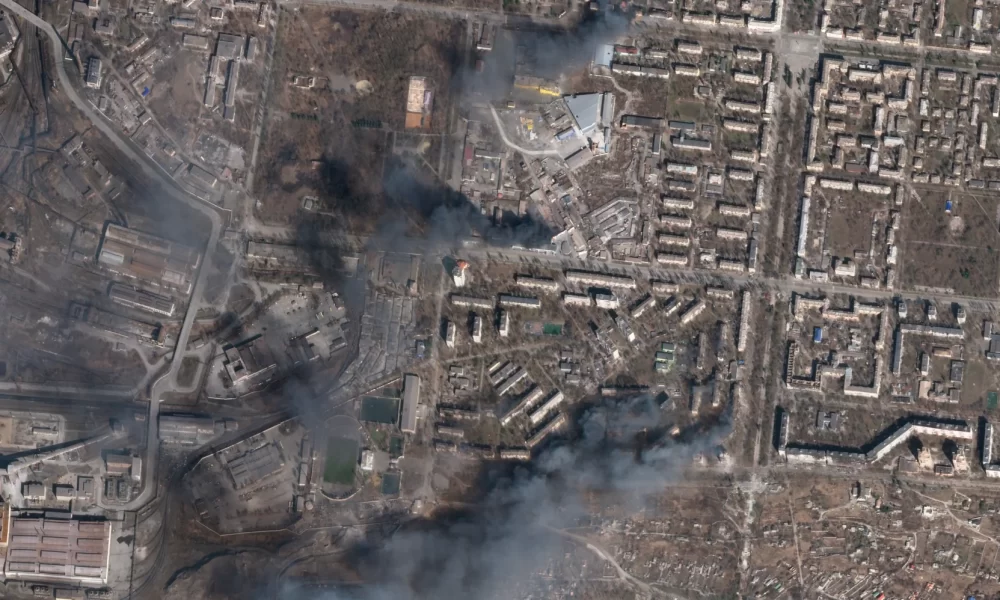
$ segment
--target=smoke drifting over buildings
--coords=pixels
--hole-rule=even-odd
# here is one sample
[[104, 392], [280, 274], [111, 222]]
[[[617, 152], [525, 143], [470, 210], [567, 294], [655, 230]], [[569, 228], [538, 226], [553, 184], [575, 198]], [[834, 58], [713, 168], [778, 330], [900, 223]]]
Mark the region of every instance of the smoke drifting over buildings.
[[[420, 219], [421, 236], [430, 248], [448, 246], [475, 237], [490, 245], [503, 246], [521, 245], [528, 247], [536, 247], [548, 244], [555, 233], [530, 212], [510, 225], [495, 226], [466, 196], [420, 174], [405, 165], [395, 165], [388, 170], [384, 184], [390, 204], [415, 213]], [[382, 250], [401, 250], [400, 245], [413, 244], [415, 240], [404, 240], [398, 235], [407, 230], [407, 223], [403, 222], [399, 215], [390, 211], [391, 216], [381, 224], [379, 233], [369, 243], [370, 248]]]
[[536, 30], [520, 31], [498, 30], [496, 42], [492, 50], [484, 55], [481, 71], [468, 70], [462, 74], [461, 81], [465, 98], [477, 102], [487, 101], [494, 102], [508, 98], [514, 80], [515, 69], [519, 72], [529, 71], [533, 75], [542, 79], [555, 80], [587, 66], [592, 59], [598, 46], [607, 43], [611, 43], [626, 33], [629, 21], [627, 17], [617, 12], [606, 11], [602, 9], [592, 14], [573, 29], [561, 30]]
[[672, 440], [649, 442], [665, 430], [657, 404], [645, 396], [630, 401], [600, 405], [582, 411], [573, 441], [546, 450], [534, 460], [533, 466], [490, 478], [474, 508], [457, 512], [441, 513], [429, 519], [409, 524], [380, 547], [360, 546], [347, 550], [346, 561], [364, 582], [338, 592], [285, 588], [281, 596], [304, 600], [401, 600], [421, 598], [456, 599], [460, 598], [495, 599], [523, 597], [533, 583], [533, 575], [550, 559], [559, 555], [562, 540], [559, 530], [575, 526], [586, 513], [583, 502], [589, 492], [612, 503], [640, 508], [653, 496], [677, 480], [696, 454], [713, 452], [729, 430], [725, 424], [700, 434], [696, 443], [679, 443]]
[[[431, 517], [410, 522], [383, 543], [358, 544], [345, 550], [344, 565], [357, 574], [363, 584], [347, 583], [337, 591], [312, 589], [282, 582], [277, 596], [299, 600], [401, 600], [421, 598], [506, 598], [523, 596], [541, 565], [558, 554], [565, 540], [558, 531], [576, 525], [586, 516], [585, 497], [589, 493], [638, 508], [678, 478], [696, 455], [713, 452], [727, 435], [727, 424], [699, 434], [697, 442], [684, 443], [668, 438], [658, 405], [646, 396], [590, 407], [579, 413], [571, 441], [554, 445], [535, 457], [530, 466], [501, 471], [487, 466], [471, 509], [438, 511]], [[399, 161], [389, 161], [381, 183], [388, 208], [367, 244], [368, 249], [387, 251], [414, 251], [453, 246], [460, 241], [477, 238], [487, 245], [540, 247], [550, 243], [554, 232], [529, 213], [513, 224], [497, 227], [470, 199]], [[611, 42], [625, 31], [628, 22], [620, 14], [604, 13], [569, 32], [517, 32], [487, 56], [483, 71], [463, 73], [465, 96], [476, 101], [501, 99], [510, 93], [516, 62], [529, 56], [534, 75], [552, 80], [587, 64], [599, 44]], [[327, 250], [315, 257], [320, 267], [335, 269], [340, 261]], [[317, 233], [311, 225], [300, 230], [300, 240], [315, 242]]]
[[[344, 219], [357, 219], [381, 213], [388, 215], [376, 224], [376, 232], [367, 245], [371, 249], [390, 251], [417, 251], [423, 243], [437, 248], [474, 237], [489, 245], [539, 247], [549, 244], [555, 233], [531, 213], [497, 227], [470, 199], [397, 159], [388, 161], [381, 181], [373, 186], [362, 185], [357, 176], [357, 165], [342, 159], [323, 159], [320, 189]], [[480, 103], [510, 98], [516, 71], [547, 80], [558, 80], [561, 76], [586, 67], [600, 44], [609, 43], [626, 32], [629, 20], [619, 12], [600, 11], [591, 14], [573, 29], [561, 30], [498, 31], [498, 40], [492, 51], [484, 55], [482, 70], [468, 69], [459, 73], [454, 82], [464, 100]], [[311, 253], [316, 250], [315, 267], [326, 272], [336, 270], [340, 254], [325, 238], [341, 223], [317, 222], [312, 214], [298, 233], [299, 245]], [[372, 187], [380, 187], [381, 193], [373, 193]]]

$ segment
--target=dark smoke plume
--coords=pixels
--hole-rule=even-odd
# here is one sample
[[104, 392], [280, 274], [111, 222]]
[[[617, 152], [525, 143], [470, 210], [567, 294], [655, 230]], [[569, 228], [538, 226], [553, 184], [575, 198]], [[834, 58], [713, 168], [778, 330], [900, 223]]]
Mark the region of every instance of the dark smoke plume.
[[584, 409], [577, 420], [577, 429], [571, 441], [554, 445], [537, 456], [531, 467], [520, 467], [504, 474], [488, 473], [479, 497], [471, 499], [472, 507], [446, 512], [407, 525], [381, 546], [361, 545], [348, 549], [346, 562], [365, 582], [339, 591], [318, 591], [285, 582], [280, 597], [298, 600], [338, 600], [497, 599], [527, 597], [536, 573], [549, 561], [560, 559], [562, 539], [558, 531], [579, 524], [587, 515], [585, 499], [593, 494], [620, 505], [641, 509], [651, 497], [677, 480], [696, 454], [716, 452], [729, 429], [725, 423], [699, 433], [699, 438], [682, 443], [662, 436], [667, 424], [661, 420], [658, 405], [646, 396], [622, 403], [608, 403]]
[[613, 43], [628, 32], [629, 18], [623, 13], [605, 9], [603, 5], [599, 11], [586, 13], [577, 26], [569, 29], [543, 29], [526, 23], [526, 30], [508, 30], [498, 29], [493, 49], [489, 52], [481, 54], [481, 71], [471, 68], [462, 72], [458, 79], [465, 101], [492, 103], [509, 98], [515, 74], [530, 75], [549, 80], [556, 80], [586, 67], [593, 58], [598, 47], [602, 44]]
[[404, 250], [407, 244], [424, 244], [427, 250], [453, 246], [465, 240], [475, 239], [489, 245], [508, 247], [515, 245], [530, 247], [541, 247], [549, 244], [556, 233], [532, 212], [498, 225], [493, 223], [469, 197], [403, 163], [394, 163], [388, 168], [384, 183], [385, 192], [392, 204], [413, 215], [419, 238], [402, 238], [400, 234], [410, 229], [397, 213], [383, 221], [378, 234], [372, 238], [369, 247], [381, 250]]

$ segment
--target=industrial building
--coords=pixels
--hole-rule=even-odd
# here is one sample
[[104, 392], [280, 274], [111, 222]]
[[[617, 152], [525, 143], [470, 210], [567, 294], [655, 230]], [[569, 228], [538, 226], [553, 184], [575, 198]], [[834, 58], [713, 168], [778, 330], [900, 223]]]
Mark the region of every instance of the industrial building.
[[496, 32], [496, 26], [494, 25], [483, 23], [477, 42], [476, 49], [481, 52], [487, 52], [492, 51]]
[[215, 54], [222, 59], [233, 61], [237, 60], [242, 56], [244, 47], [245, 40], [244, 36], [221, 33], [218, 37]]
[[199, 51], [208, 51], [211, 46], [211, 40], [209, 37], [190, 34], [183, 34], [182, 39], [182, 45], [186, 48]]
[[87, 86], [95, 89], [100, 88], [102, 81], [102, 63], [100, 58], [95, 56], [89, 58], [87, 64], [85, 76], [85, 82]]
[[21, 485], [21, 493], [24, 499], [30, 501], [41, 501], [46, 499], [46, 487], [40, 482], [26, 482]]
[[107, 583], [108, 577], [111, 536], [111, 523], [107, 521], [85, 521], [69, 518], [52, 518], [47, 512], [45, 517], [30, 515], [10, 516], [7, 555], [4, 573], [7, 580], [69, 582], [79, 585], [99, 585]]
[[124, 337], [134, 337], [140, 342], [158, 345], [162, 344], [164, 335], [163, 328], [158, 324], [152, 324], [125, 317], [74, 302], [70, 307], [70, 317], [82, 321], [95, 328]]
[[271, 352], [265, 345], [255, 343], [255, 340], [248, 340], [234, 345], [228, 345], [223, 348], [224, 356], [223, 364], [229, 377], [234, 385], [245, 382], [265, 380], [277, 370], [277, 365]]
[[105, 472], [110, 475], [123, 475], [130, 472], [132, 465], [132, 456], [124, 452], [107, 452], [104, 457], [105, 463]]
[[663, 128], [663, 119], [633, 115], [624, 115], [621, 120], [621, 128], [627, 128], [632, 127], [649, 129], [657, 132]]
[[229, 64], [229, 71], [227, 79], [226, 88], [224, 94], [224, 103], [227, 108], [234, 106], [238, 86], [239, 68], [239, 62], [232, 60]]
[[420, 398], [420, 389], [421, 381], [418, 375], [412, 374], [406, 374], [404, 381], [402, 413], [400, 420], [400, 429], [405, 433], [416, 433], [417, 412]]
[[613, 93], [594, 93], [569, 96], [564, 99], [566, 108], [572, 118], [581, 138], [588, 139], [592, 147], [596, 147], [602, 152], [607, 152], [611, 139], [611, 128], [614, 112], [615, 99]]
[[272, 474], [279, 471], [284, 465], [284, 461], [277, 444], [270, 443], [251, 449], [228, 461], [226, 468], [233, 480], [235, 489], [241, 489], [257, 483]]
[[266, 266], [276, 269], [286, 268], [290, 269], [301, 270], [306, 267], [306, 260], [307, 253], [303, 248], [292, 245], [248, 241], [246, 254], [247, 258], [267, 262]]
[[190, 293], [195, 275], [200, 264], [201, 257], [198, 251], [155, 236], [129, 229], [113, 224], [108, 224], [97, 257], [98, 263], [115, 274], [142, 281], [153, 286], [176, 290], [184, 295]]
[[203, 445], [213, 439], [219, 431], [221, 423], [217, 423], [211, 417], [188, 415], [161, 415], [159, 417], [159, 432], [160, 440], [166, 445], [197, 446]]
[[155, 313], [168, 317], [172, 316], [175, 310], [175, 303], [171, 298], [119, 283], [113, 283], [109, 289], [109, 298], [113, 301], [127, 307]]

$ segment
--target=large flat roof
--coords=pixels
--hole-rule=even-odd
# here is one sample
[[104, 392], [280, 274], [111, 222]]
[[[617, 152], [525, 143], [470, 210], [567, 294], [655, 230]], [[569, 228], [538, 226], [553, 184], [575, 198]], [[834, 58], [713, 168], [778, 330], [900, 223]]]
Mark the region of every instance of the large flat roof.
[[111, 536], [111, 524], [107, 521], [83, 521], [72, 519], [52, 519], [36, 517], [15, 516], [10, 519], [9, 544], [4, 572], [7, 579], [47, 581], [51, 580], [106, 584], [108, 577], [108, 566]]
[[416, 428], [417, 412], [417, 408], [419, 404], [420, 390], [420, 380], [419, 376], [412, 374], [407, 374], [404, 379], [403, 402], [402, 415], [400, 425], [401, 432], [414, 433]]
[[275, 444], [267, 444], [260, 447], [252, 449], [228, 462], [227, 466], [233, 479], [236, 489], [242, 489], [280, 470], [284, 463], [279, 451]]
[[595, 129], [598, 125], [602, 115], [602, 106], [604, 98], [604, 93], [593, 93], [589, 94], [582, 94], [565, 98], [566, 105], [581, 131], [586, 134]]
[[101, 265], [118, 274], [147, 282], [155, 286], [175, 289], [185, 294], [189, 293], [201, 258], [200, 253], [195, 249], [180, 245], [152, 235], [110, 224], [106, 230], [98, 257], [98, 261]]

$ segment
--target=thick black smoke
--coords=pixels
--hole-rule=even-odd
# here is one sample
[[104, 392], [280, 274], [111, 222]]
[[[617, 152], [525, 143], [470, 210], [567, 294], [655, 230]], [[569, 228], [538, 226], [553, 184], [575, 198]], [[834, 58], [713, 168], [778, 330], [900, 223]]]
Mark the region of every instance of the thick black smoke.
[[523, 30], [498, 29], [493, 49], [480, 55], [481, 64], [462, 72], [459, 80], [465, 102], [494, 102], [509, 99], [515, 74], [533, 76], [556, 82], [562, 77], [585, 68], [593, 58], [598, 47], [602, 44], [613, 43], [628, 32], [629, 18], [622, 13], [602, 7], [599, 11], [586, 13], [581, 21], [574, 27], [563, 29], [541, 29], [526, 23]]
[[402, 529], [381, 546], [360, 545], [347, 551], [346, 565], [358, 573], [364, 584], [351, 586], [342, 592], [317, 591], [285, 581], [280, 597], [298, 600], [338, 600], [497, 599], [526, 597], [541, 566], [562, 556], [560, 530], [578, 525], [587, 515], [584, 499], [593, 493], [608, 501], [641, 509], [650, 498], [678, 480], [695, 455], [716, 452], [729, 429], [725, 424], [704, 431], [695, 439], [681, 443], [663, 436], [666, 425], [656, 404], [645, 396], [625, 403], [604, 404], [581, 411], [573, 439], [545, 450], [529, 466], [491, 477], [470, 509], [437, 514], [434, 518], [417, 521]]
[[412, 223], [407, 221], [398, 213], [391, 213], [380, 225], [379, 231], [371, 240], [368, 247], [381, 250], [405, 250], [421, 244], [426, 251], [452, 247], [464, 241], [476, 241], [494, 246], [507, 247], [518, 245], [529, 247], [547, 246], [556, 233], [532, 212], [500, 224], [493, 223], [470, 198], [404, 163], [396, 162], [388, 167], [383, 187], [391, 205], [398, 207], [412, 216]]

